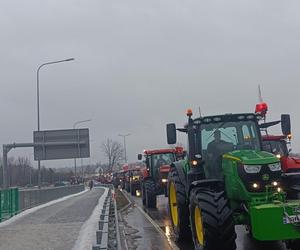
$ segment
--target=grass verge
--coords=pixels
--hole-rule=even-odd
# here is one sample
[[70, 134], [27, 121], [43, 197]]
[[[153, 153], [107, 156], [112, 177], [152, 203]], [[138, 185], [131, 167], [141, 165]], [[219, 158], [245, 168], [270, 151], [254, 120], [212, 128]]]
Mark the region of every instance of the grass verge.
[[117, 207], [118, 210], [122, 209], [124, 207], [129, 204], [128, 200], [126, 198], [123, 194], [119, 189], [116, 189], [115, 192]]

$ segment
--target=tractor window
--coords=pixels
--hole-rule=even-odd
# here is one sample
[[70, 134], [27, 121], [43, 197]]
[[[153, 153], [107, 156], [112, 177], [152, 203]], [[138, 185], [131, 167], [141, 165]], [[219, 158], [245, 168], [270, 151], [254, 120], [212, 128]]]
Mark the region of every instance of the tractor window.
[[273, 141], [269, 140], [271, 141], [263, 141], [263, 149], [268, 152], [275, 154], [275, 155], [286, 156], [288, 155], [288, 152], [285, 141]]

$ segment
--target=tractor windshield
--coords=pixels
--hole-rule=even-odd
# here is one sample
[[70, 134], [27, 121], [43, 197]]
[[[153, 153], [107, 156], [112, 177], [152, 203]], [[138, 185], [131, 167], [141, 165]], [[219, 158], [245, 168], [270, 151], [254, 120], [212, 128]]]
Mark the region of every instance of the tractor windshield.
[[175, 160], [174, 155], [173, 153], [165, 153], [163, 154], [156, 154], [152, 155], [152, 161], [154, 168], [158, 168], [163, 165], [170, 165]]
[[229, 152], [236, 150], [261, 150], [261, 146], [260, 141], [258, 134], [257, 124], [253, 121], [234, 121], [230, 122], [220, 122], [205, 124], [201, 124], [201, 142], [202, 156], [206, 163], [205, 170], [206, 168], [206, 174], [213, 178], [221, 178], [222, 174], [221, 165], [222, 159], [222, 155]]
[[140, 171], [138, 170], [132, 170], [131, 173], [132, 176], [138, 176], [140, 173]]
[[288, 155], [288, 151], [286, 143], [284, 140], [264, 140], [263, 143], [263, 149], [268, 152], [272, 153], [276, 155], [282, 156], [286, 156]]
[[155, 180], [156, 179], [158, 178], [159, 168], [164, 165], [171, 165], [171, 163], [175, 161], [175, 158], [174, 153], [165, 153], [161, 154], [155, 154], [151, 155], [151, 168], [152, 174]]

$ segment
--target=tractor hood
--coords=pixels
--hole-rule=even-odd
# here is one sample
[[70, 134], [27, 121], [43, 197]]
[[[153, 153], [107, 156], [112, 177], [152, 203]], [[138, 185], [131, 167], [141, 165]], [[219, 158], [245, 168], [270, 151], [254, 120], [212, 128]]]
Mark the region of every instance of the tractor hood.
[[239, 161], [244, 164], [250, 164], [248, 165], [254, 164], [252, 165], [259, 164], [268, 164], [280, 161], [272, 154], [264, 151], [246, 150], [236, 150], [224, 155], [224, 158], [230, 158]]

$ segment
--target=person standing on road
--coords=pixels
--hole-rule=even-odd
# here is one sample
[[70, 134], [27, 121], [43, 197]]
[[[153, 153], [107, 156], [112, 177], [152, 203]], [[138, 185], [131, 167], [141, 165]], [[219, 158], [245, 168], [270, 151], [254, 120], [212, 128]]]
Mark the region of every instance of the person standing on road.
[[92, 190], [94, 184], [93, 180], [90, 180], [89, 185], [90, 190]]

